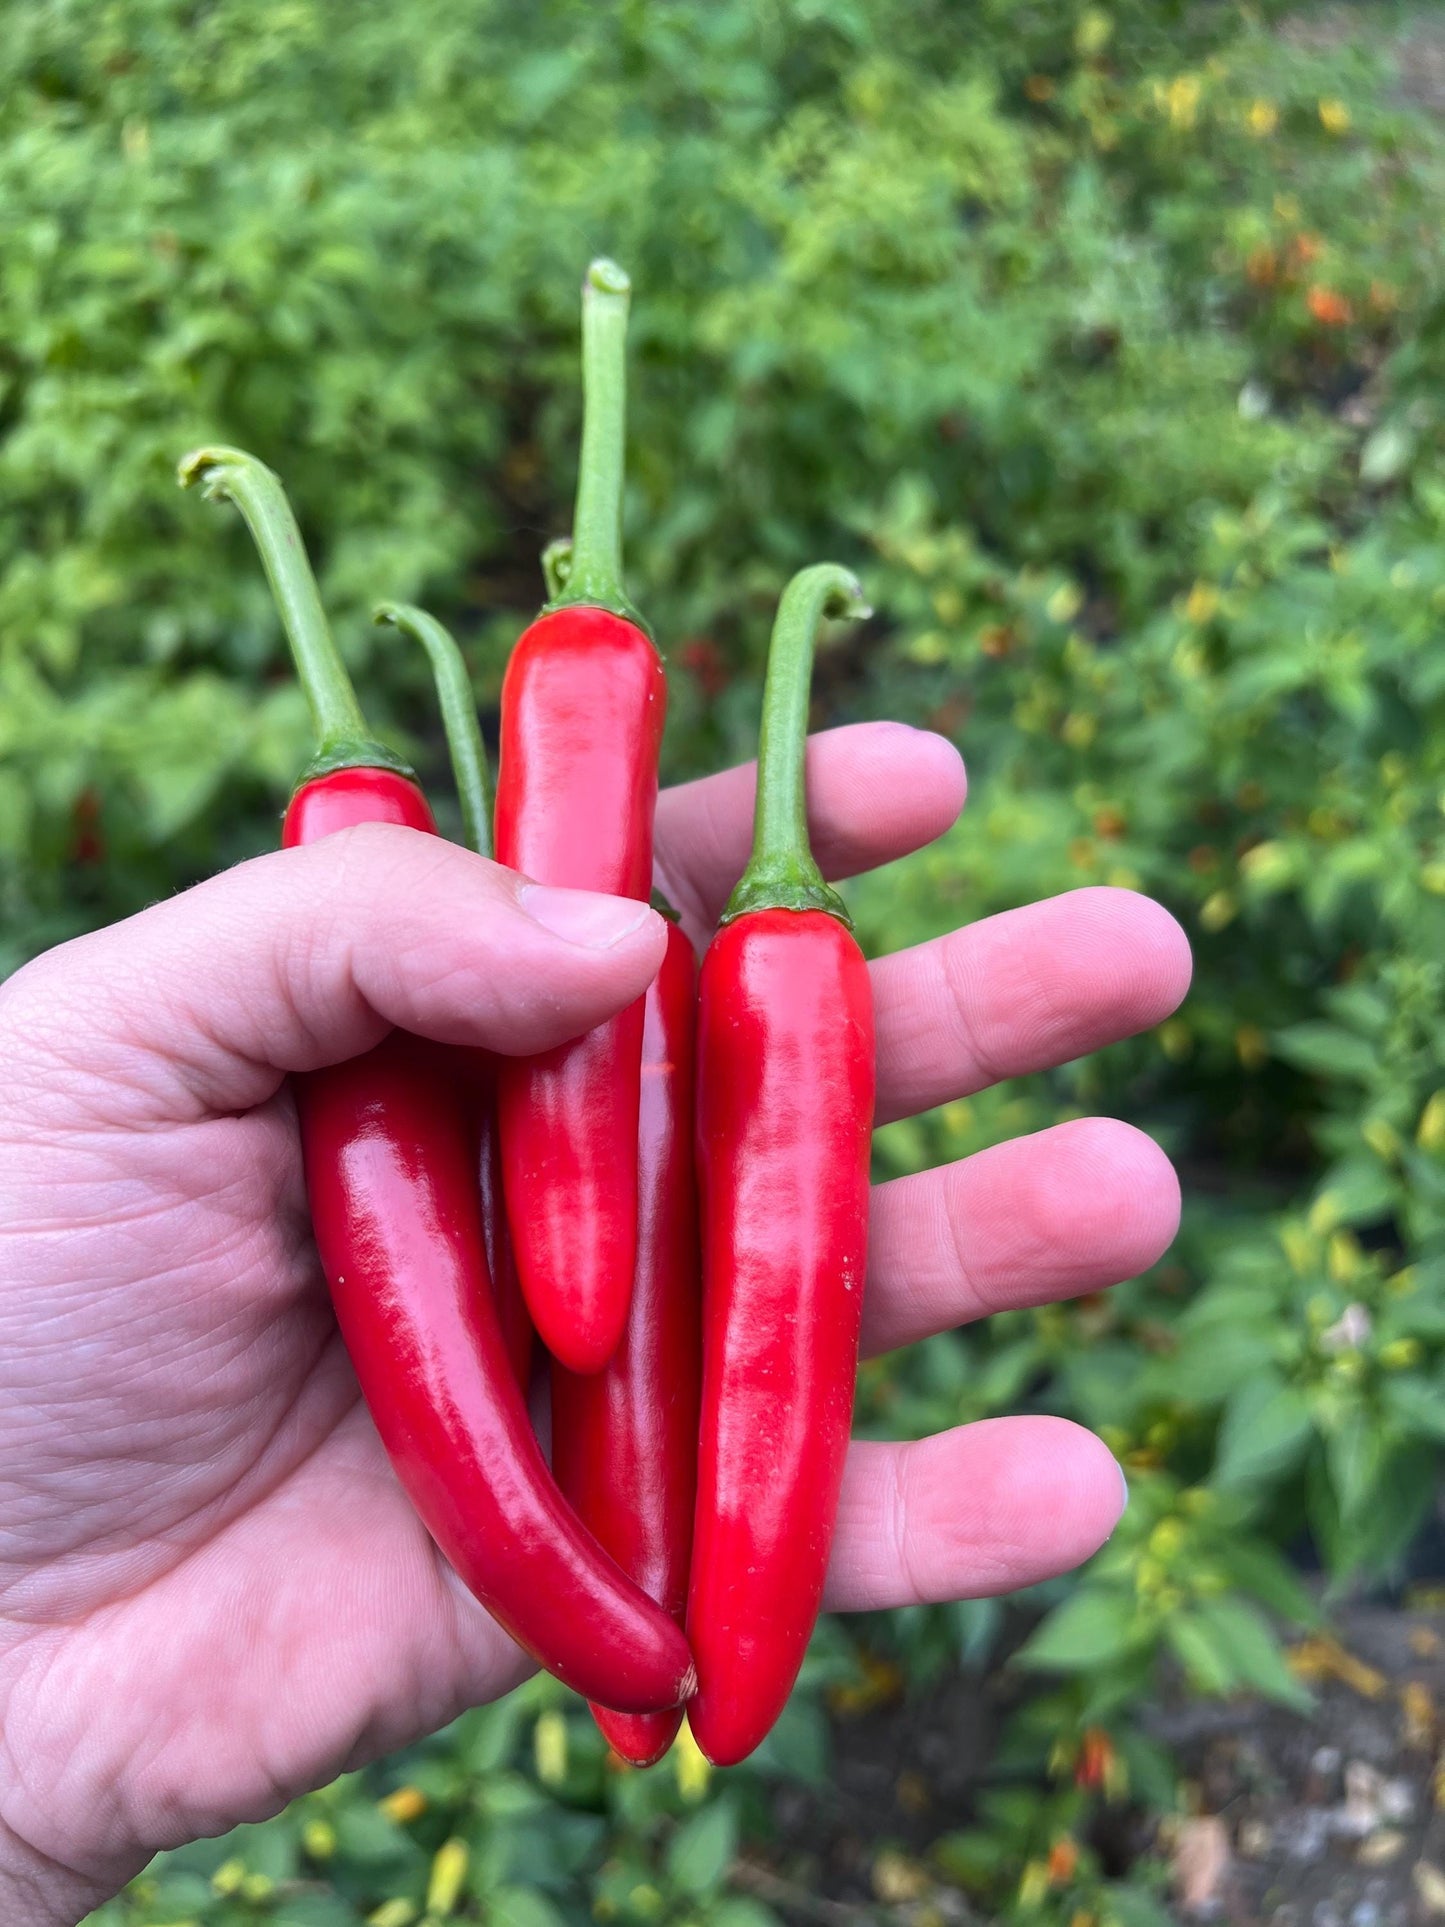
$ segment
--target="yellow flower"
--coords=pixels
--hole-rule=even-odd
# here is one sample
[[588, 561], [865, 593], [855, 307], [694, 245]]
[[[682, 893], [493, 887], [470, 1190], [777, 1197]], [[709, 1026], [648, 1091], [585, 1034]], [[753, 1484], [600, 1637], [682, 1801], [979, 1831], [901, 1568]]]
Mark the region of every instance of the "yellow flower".
[[1018, 1904], [1025, 1909], [1038, 1908], [1046, 1897], [1050, 1886], [1050, 1875], [1047, 1861], [1032, 1858], [1026, 1863], [1020, 1879], [1018, 1891]]
[[1201, 92], [1201, 82], [1195, 74], [1185, 74], [1177, 77], [1165, 86], [1156, 90], [1156, 97], [1167, 112], [1171, 126], [1179, 131], [1186, 131], [1195, 127]]
[[1062, 625], [1070, 621], [1082, 606], [1083, 596], [1076, 584], [1063, 583], [1052, 592], [1045, 605], [1045, 612], [1051, 622]]
[[1328, 1267], [1331, 1278], [1337, 1282], [1344, 1283], [1357, 1276], [1362, 1266], [1363, 1254], [1357, 1240], [1351, 1232], [1341, 1229], [1330, 1234], [1327, 1246]]
[[385, 1902], [368, 1916], [368, 1927], [411, 1927], [416, 1918], [416, 1908], [405, 1898], [395, 1898]]
[[216, 1869], [211, 1878], [211, 1887], [216, 1894], [224, 1896], [234, 1894], [240, 1890], [246, 1877], [246, 1869], [243, 1861], [238, 1858], [229, 1858]]
[[1290, 851], [1286, 845], [1276, 840], [1267, 840], [1253, 846], [1239, 858], [1239, 870], [1251, 885], [1266, 891], [1280, 890], [1288, 886], [1295, 876], [1295, 865]]
[[1427, 1102], [1421, 1114], [1416, 1133], [1417, 1142], [1421, 1148], [1431, 1152], [1445, 1151], [1445, 1090], [1437, 1090]]
[[1419, 1340], [1413, 1337], [1407, 1337], [1390, 1341], [1381, 1348], [1378, 1360], [1384, 1369], [1393, 1371], [1411, 1368], [1420, 1361], [1422, 1350]]
[[1235, 1034], [1235, 1046], [1237, 1055], [1242, 1066], [1249, 1071], [1259, 1070], [1269, 1059], [1270, 1054], [1267, 1036], [1260, 1027], [1250, 1024], [1240, 1025]]
[[1263, 99], [1257, 99], [1250, 106], [1247, 117], [1247, 123], [1251, 133], [1260, 138], [1266, 138], [1273, 135], [1277, 129], [1279, 121], [1279, 110], [1273, 102]]
[[337, 1838], [334, 1827], [324, 1818], [314, 1817], [305, 1822], [302, 1829], [302, 1843], [307, 1854], [314, 1860], [326, 1860], [332, 1856], [336, 1850]]
[[1081, 16], [1075, 31], [1075, 46], [1078, 53], [1085, 57], [1095, 56], [1102, 52], [1112, 35], [1113, 23], [1109, 15], [1101, 9], [1090, 6]]
[[404, 1785], [378, 1801], [379, 1810], [396, 1825], [405, 1825], [419, 1817], [426, 1810], [427, 1802], [426, 1797], [416, 1786]]
[[1218, 611], [1220, 604], [1219, 591], [1215, 586], [1196, 580], [1186, 600], [1184, 613], [1191, 623], [1201, 626], [1208, 623]]
[[1199, 913], [1200, 926], [1208, 933], [1213, 934], [1224, 929], [1236, 916], [1238, 908], [1237, 902], [1230, 892], [1221, 890], [1213, 893], [1204, 901]]
[[1161, 1048], [1166, 1057], [1173, 1061], [1181, 1061], [1189, 1056], [1193, 1047], [1192, 1031], [1186, 1021], [1180, 1018], [1170, 1018], [1160, 1025], [1158, 1033]]
[[568, 1734], [565, 1716], [558, 1709], [548, 1709], [539, 1715], [534, 1730], [534, 1760], [538, 1779], [546, 1786], [557, 1786], [565, 1780], [568, 1769]]
[[1337, 1195], [1329, 1190], [1320, 1193], [1311, 1206], [1308, 1216], [1309, 1228], [1318, 1235], [1326, 1235], [1340, 1223], [1340, 1202]]
[[1318, 106], [1319, 118], [1326, 131], [1336, 136], [1348, 131], [1351, 125], [1351, 117], [1348, 107], [1339, 98], [1327, 98], [1319, 101]]
[[465, 1841], [452, 1837], [443, 1843], [434, 1857], [427, 1886], [426, 1907], [428, 1914], [444, 1918], [453, 1911], [461, 1894], [469, 1863], [469, 1851]]
[[685, 1719], [672, 1749], [673, 1766], [679, 1793], [686, 1802], [695, 1803], [705, 1796], [712, 1773], [711, 1765], [701, 1751]]

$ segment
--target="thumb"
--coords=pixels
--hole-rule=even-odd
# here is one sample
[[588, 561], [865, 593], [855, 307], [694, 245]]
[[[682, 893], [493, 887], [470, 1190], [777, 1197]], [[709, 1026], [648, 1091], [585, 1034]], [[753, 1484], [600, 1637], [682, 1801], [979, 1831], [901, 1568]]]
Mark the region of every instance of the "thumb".
[[[666, 940], [663, 919], [640, 901], [536, 884], [442, 839], [396, 826], [368, 825], [341, 831], [319, 844], [257, 857], [106, 930], [75, 940], [37, 959], [0, 987], [0, 1048], [34, 1103], [93, 1109], [98, 1086], [131, 1094], [125, 1115], [179, 1120], [253, 1107], [271, 1095], [286, 1074], [338, 1062], [369, 1049], [394, 1025], [443, 1042], [513, 1054], [533, 1054], [592, 1028], [641, 996], [660, 964]], [[47, 1058], [60, 1076], [24, 1075]]]

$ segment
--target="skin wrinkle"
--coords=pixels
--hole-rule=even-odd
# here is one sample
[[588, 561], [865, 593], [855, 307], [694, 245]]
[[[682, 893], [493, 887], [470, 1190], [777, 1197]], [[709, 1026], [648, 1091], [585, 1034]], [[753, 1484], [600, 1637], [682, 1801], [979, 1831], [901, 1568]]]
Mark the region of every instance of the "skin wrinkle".
[[[1115, 1119], [1078, 1119], [981, 1151], [952, 1166], [891, 1181], [875, 1188], [870, 1241], [869, 1303], [865, 1308], [865, 1352], [868, 1356], [1000, 1311], [1045, 1303], [1076, 1292], [1104, 1288], [1157, 1262], [1177, 1234], [1179, 1185], [1169, 1161], [1147, 1135]], [[899, 1273], [888, 1252], [907, 1235], [939, 1258]]]
[[[868, 1556], [854, 1559], [845, 1573], [830, 1568], [827, 1610], [872, 1610], [886, 1603], [924, 1604], [958, 1597], [958, 1573], [967, 1569], [969, 1598], [1013, 1590], [1081, 1561], [1109, 1536], [1122, 1508], [1114, 1460], [1094, 1436], [1066, 1419], [1038, 1417], [982, 1421], [895, 1449], [872, 1442], [854, 1442], [845, 1481], [843, 1511], [870, 1520]], [[1050, 1519], [1058, 1529], [1048, 1551], [1037, 1529], [1039, 1517]], [[952, 1452], [956, 1461], [946, 1482], [937, 1477], [940, 1464]], [[897, 1581], [901, 1556], [906, 1595]]]
[[[1188, 986], [1188, 944], [1169, 913], [1128, 891], [1096, 886], [990, 918], [873, 965], [879, 1029], [879, 1124], [1011, 1078], [1067, 1062], [1117, 1039], [1150, 1028], [1176, 1007]], [[963, 1041], [962, 1051], [940, 1053], [935, 1032]]]
[[[267, 1501], [289, 1480], [298, 1477], [324, 1450], [361, 1402], [345, 1358], [337, 1358], [338, 1378], [350, 1381], [347, 1396], [324, 1429], [294, 1458], [282, 1449], [287, 1429], [301, 1430], [300, 1416], [292, 1405], [283, 1406], [263, 1440], [250, 1468], [162, 1528], [149, 1527], [148, 1540], [161, 1551], [175, 1551], [176, 1558], [157, 1560], [127, 1584], [110, 1580], [110, 1602], [120, 1606], [210, 1549], [217, 1531], [224, 1531], [253, 1505]], [[100, 1566], [116, 1557], [104, 1539], [93, 1541], [90, 1550], [98, 1556], [82, 1567], [81, 1579], [90, 1564]], [[340, 1339], [333, 1329], [325, 1335], [318, 1356], [341, 1351]], [[54, 1566], [37, 1576], [42, 1585], [56, 1581]], [[12, 1607], [0, 1612], [0, 1623], [17, 1618]], [[83, 1624], [90, 1610], [65, 1623]], [[134, 1543], [121, 1542], [123, 1551], [134, 1551]], [[388, 1490], [393, 1489], [389, 1472], [384, 1474]], [[307, 1371], [308, 1384], [320, 1375]], [[63, 1554], [56, 1564], [62, 1564], [69, 1555]], [[51, 1624], [48, 1616], [37, 1623]], [[0, 1593], [0, 1603], [9, 1595]]]

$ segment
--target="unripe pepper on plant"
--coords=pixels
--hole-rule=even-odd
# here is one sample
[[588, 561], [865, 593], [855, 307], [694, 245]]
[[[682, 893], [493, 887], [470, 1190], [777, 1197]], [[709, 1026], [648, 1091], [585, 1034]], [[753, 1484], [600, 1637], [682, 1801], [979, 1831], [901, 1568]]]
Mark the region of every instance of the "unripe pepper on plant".
[[703, 1372], [697, 1496], [687, 1622], [700, 1682], [687, 1717], [701, 1751], [716, 1764], [736, 1764], [763, 1740], [788, 1698], [820, 1607], [851, 1425], [866, 1255], [870, 1147], [875, 1085], [873, 1012], [868, 971], [841, 900], [824, 882], [807, 843], [804, 770], [809, 681], [816, 629], [823, 618], [867, 615], [855, 578], [829, 564], [796, 575], [782, 597], [772, 637], [764, 697], [753, 852], [703, 962], [699, 983], [698, 1140], [703, 1262]]
[[[577, 1376], [554, 1364], [552, 1376], [553, 1472], [582, 1521], [632, 1578], [680, 1622], [685, 1614], [695, 1498], [701, 1337], [698, 1228], [693, 1150], [696, 965], [691, 943], [673, 920], [663, 963], [646, 996], [637, 1151], [639, 1198], [637, 1258], [631, 1305], [622, 1342], [602, 1372]], [[681, 1709], [641, 1715], [618, 1714], [593, 1706], [598, 1725], [616, 1753], [636, 1765], [647, 1765], [664, 1754], [681, 1725]]]
[[[493, 856], [491, 797], [487, 756], [465, 661], [453, 636], [434, 616], [414, 605], [385, 601], [372, 612], [375, 623], [391, 625], [422, 645], [431, 666], [468, 846], [489, 860]], [[499, 1062], [493, 1053], [477, 1050], [456, 1053], [465, 1070], [470, 1112], [476, 1136], [476, 1154], [487, 1268], [508, 1352], [518, 1383], [528, 1390], [535, 1337], [518, 1278], [505, 1214], [496, 1103]]]
[[[488, 1279], [474, 1145], [451, 1052], [396, 1030], [370, 1053], [294, 1079], [313, 1228], [340, 1328], [377, 1430], [403, 1487], [440, 1549], [476, 1596], [521, 1645], [575, 1689], [627, 1711], [652, 1711], [677, 1703], [693, 1684], [690, 1658], [678, 1626], [622, 1574], [578, 1523], [547, 1470], [508, 1357]], [[432, 815], [408, 770], [369, 736], [330, 632], [281, 483], [262, 464], [236, 450], [212, 447], [185, 458], [180, 479], [237, 504], [257, 542], [318, 728], [320, 746], [287, 810], [282, 840], [289, 847], [361, 823], [395, 823], [434, 833]]]
[[[627, 277], [612, 263], [598, 260], [588, 271], [583, 293], [584, 430], [570, 572], [542, 614], [518, 639], [503, 686], [496, 822], [499, 860], [537, 881], [647, 899], [651, 888], [653, 821], [667, 692], [661, 659], [620, 581]], [[643, 1009], [640, 1001], [608, 1022], [544, 1055], [503, 1065], [499, 1111], [507, 1208], [522, 1287], [538, 1333], [554, 1356], [576, 1373], [600, 1370], [621, 1340], [632, 1286], [637, 1234], [636, 1161]]]

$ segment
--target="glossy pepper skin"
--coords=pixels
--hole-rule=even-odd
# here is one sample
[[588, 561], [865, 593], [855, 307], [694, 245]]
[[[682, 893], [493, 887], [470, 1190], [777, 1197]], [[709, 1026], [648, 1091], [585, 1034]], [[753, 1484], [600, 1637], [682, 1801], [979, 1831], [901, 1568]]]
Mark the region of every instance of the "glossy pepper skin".
[[[686, 1607], [695, 1492], [701, 1349], [698, 1227], [693, 1152], [696, 963], [690, 942], [672, 923], [664, 962], [646, 997], [638, 1142], [639, 1216], [636, 1270], [627, 1327], [618, 1350], [601, 1372], [581, 1377], [554, 1366], [552, 1381], [553, 1466], [560, 1486], [581, 1519], [628, 1575], [681, 1624]], [[641, 1767], [663, 1756], [681, 1726], [681, 1710], [630, 1716], [592, 1707], [599, 1727], [619, 1756]]]
[[383, 1444], [413, 1506], [465, 1584], [513, 1637], [573, 1689], [627, 1712], [649, 1712], [680, 1700], [690, 1683], [688, 1651], [680, 1629], [610, 1561], [563, 1500], [536, 1442], [486, 1275], [484, 1236], [464, 1094], [433, 1046], [395, 1032], [366, 1056], [299, 1080], [298, 1099], [312, 1223], [342, 1334]]
[[[486, 1267], [475, 1136], [457, 1054], [396, 1030], [364, 1056], [296, 1078], [294, 1084], [316, 1246], [362, 1392], [402, 1486], [435, 1541], [461, 1578], [525, 1649], [576, 1689], [628, 1711], [654, 1711], [686, 1697], [694, 1675], [678, 1626], [626, 1578], [576, 1520], [544, 1465], [506, 1349]], [[318, 725], [322, 750], [287, 809], [282, 843], [313, 842], [353, 825], [378, 821], [433, 831], [431, 814], [410, 775], [365, 734], [349, 681], [336, 653], [295, 526], [276, 477], [237, 450], [204, 450], [182, 464], [182, 477], [237, 502], [258, 541]]]
[[[465, 660], [455, 638], [434, 616], [416, 606], [388, 600], [373, 609], [373, 622], [392, 627], [422, 645], [431, 666], [467, 842], [477, 854], [493, 857], [492, 811], [487, 755]], [[482, 1050], [456, 1052], [468, 1108], [474, 1134], [487, 1267], [514, 1376], [525, 1391], [530, 1382], [534, 1335], [516, 1271], [505, 1214], [497, 1117], [497, 1057]]]
[[[659, 656], [620, 584], [620, 542], [627, 279], [612, 263], [598, 262], [588, 271], [583, 304], [585, 411], [575, 530], [566, 582], [516, 645], [503, 685], [496, 826], [498, 860], [540, 882], [647, 899], [651, 888], [652, 830], [667, 687]], [[518, 1272], [537, 1332], [552, 1355], [576, 1373], [599, 1371], [621, 1341], [632, 1285], [637, 1233], [636, 1151], [643, 1017], [641, 1002], [588, 1034], [535, 1059], [507, 1062], [501, 1070], [499, 1111], [505, 1195]]]
[[866, 1260], [870, 1140], [874, 1103], [874, 1031], [869, 974], [840, 902], [824, 883], [808, 851], [803, 792], [803, 750], [813, 635], [823, 612], [864, 613], [855, 582], [842, 571], [823, 564], [796, 577], [782, 599], [769, 660], [753, 857], [705, 956], [699, 980], [697, 1139], [703, 1254], [703, 1368], [697, 1497], [687, 1623], [700, 1683], [687, 1715], [698, 1746], [716, 1764], [736, 1764], [763, 1740], [789, 1696], [820, 1608], [850, 1431]]

